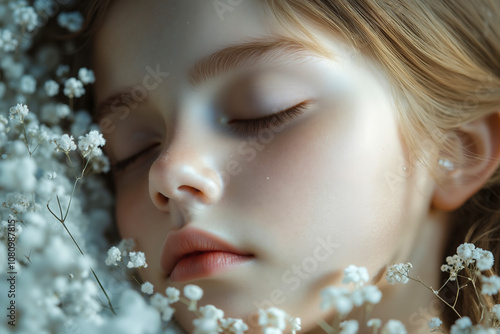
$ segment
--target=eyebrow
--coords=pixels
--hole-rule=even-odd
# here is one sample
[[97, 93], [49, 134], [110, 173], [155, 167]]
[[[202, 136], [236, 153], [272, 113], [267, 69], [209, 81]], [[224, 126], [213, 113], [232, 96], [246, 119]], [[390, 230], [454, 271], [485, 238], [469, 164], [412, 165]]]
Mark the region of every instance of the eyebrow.
[[[190, 84], [195, 88], [200, 86], [208, 80], [216, 77], [236, 70], [240, 68], [250, 67], [263, 62], [266, 62], [278, 64], [286, 61], [305, 62], [311, 57], [323, 57], [332, 59], [333, 55], [330, 51], [316, 43], [305, 40], [293, 39], [285, 36], [277, 35], [272, 35], [271, 37], [250, 39], [242, 43], [228, 46], [202, 58], [198, 59], [188, 71]], [[112, 104], [120, 105], [124, 105], [116, 102], [125, 97], [130, 97], [131, 86], [123, 89], [104, 100], [96, 109], [95, 114], [98, 119], [110, 113]], [[147, 102], [149, 98], [145, 98], [145, 99], [136, 103], [140, 104]]]

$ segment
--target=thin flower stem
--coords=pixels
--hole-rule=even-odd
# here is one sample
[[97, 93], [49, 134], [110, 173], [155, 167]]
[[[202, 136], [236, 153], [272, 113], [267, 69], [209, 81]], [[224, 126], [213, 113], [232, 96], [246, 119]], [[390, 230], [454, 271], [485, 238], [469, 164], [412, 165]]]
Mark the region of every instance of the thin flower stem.
[[437, 291], [439, 293], [446, 285], [450, 280], [451, 279], [451, 275], [446, 281]]
[[473, 287], [477, 297], [479, 303], [481, 307], [481, 315], [480, 322], [483, 319], [484, 315], [485, 306], [484, 306], [482, 297], [479, 295], [475, 282], [475, 280], [469, 279], [472, 281]]
[[[61, 215], [61, 218], [57, 217], [53, 211], [49, 208], [49, 203], [47, 203], [47, 207], [50, 213], [61, 223], [83, 257], [86, 259], [84, 252], [83, 252], [67, 227], [65, 223], [68, 215], [78, 182], [82, 179], [86, 169], [90, 160], [88, 159], [83, 169], [81, 176], [76, 178], [68, 205], [65, 213], [63, 218], [63, 216], [61, 204], [58, 196], [56, 195], [57, 200]], [[90, 268], [99, 286], [103, 292], [108, 302], [108, 305], [111, 311], [115, 315], [117, 315], [113, 307], [110, 299], [105, 289], [101, 283], [98, 277], [90, 264], [89, 263], [89, 268]], [[69, 154], [66, 154], [71, 164], [72, 164]]]
[[368, 303], [365, 306], [364, 311], [365, 309], [365, 323], [369, 320], [372, 312], [374, 308], [374, 304]]
[[[58, 206], [60, 211], [61, 219], [63, 219], [63, 216], [61, 204], [59, 199], [58, 195], [56, 195], [57, 203], [58, 201]], [[62, 221], [61, 221], [62, 223], [64, 222]]]
[[334, 333], [333, 327], [329, 325], [324, 319], [321, 319], [317, 321], [317, 323], [326, 333], [330, 334]]
[[[90, 268], [97, 282], [107, 299], [110, 309], [114, 315], [117, 315], [113, 307], [110, 299], [107, 293], [96, 274], [91, 265], [89, 263], [89, 268]], [[84, 253], [81, 249], [69, 230], [64, 222], [62, 222], [62, 224], [66, 231], [69, 235], [79, 251], [84, 258], [86, 259], [86, 257]]]
[[459, 292], [461, 288], [459, 284], [458, 280], [456, 280], [457, 286], [457, 290], [454, 303], [453, 306], [454, 308], [456, 305], [458, 300]]
[[[186, 298], [181, 296], [180, 298], [179, 296], [179, 301], [180, 301], [186, 305], [187, 306], [189, 306], [191, 303], [191, 301]], [[202, 313], [197, 310], [193, 311], [193, 313], [194, 313], [199, 317], [201, 317]]]
[[459, 318], [463, 318], [462, 317], [458, 311], [451, 305], [440, 296], [439, 296], [438, 292], [431, 287], [427, 285], [422, 281], [420, 277], [417, 276], [417, 279], [415, 279], [409, 276], [406, 276], [410, 279], [420, 283], [421, 284], [435, 294], [439, 299], [453, 310], [459, 317]]
[[30, 150], [27, 140], [28, 140], [27, 136], [24, 122], [21, 124], [23, 125], [24, 141], [25, 144], [29, 154], [29, 155], [31, 159], [32, 152]]

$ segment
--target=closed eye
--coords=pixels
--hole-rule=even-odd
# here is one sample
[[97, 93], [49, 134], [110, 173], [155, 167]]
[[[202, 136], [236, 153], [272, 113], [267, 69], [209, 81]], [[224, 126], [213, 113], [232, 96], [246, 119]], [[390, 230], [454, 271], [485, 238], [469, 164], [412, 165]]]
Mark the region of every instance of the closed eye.
[[126, 169], [133, 164], [139, 159], [143, 156], [149, 153], [160, 145], [161, 144], [157, 143], [156, 144], [149, 146], [146, 148], [138, 152], [127, 158], [121, 160], [112, 165], [112, 169], [116, 172], [118, 172], [122, 171]]
[[231, 126], [235, 132], [243, 134], [250, 134], [258, 132], [260, 130], [271, 127], [271, 126], [275, 127], [282, 126], [295, 117], [303, 113], [310, 101], [306, 100], [294, 106], [282, 111], [263, 117], [254, 119], [232, 120], [228, 122]]

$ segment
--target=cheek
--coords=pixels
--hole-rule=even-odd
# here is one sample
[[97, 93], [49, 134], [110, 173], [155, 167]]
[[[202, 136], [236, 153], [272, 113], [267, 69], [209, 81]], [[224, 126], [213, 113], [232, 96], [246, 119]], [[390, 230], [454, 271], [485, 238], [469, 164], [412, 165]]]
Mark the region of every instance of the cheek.
[[338, 117], [326, 113], [320, 117], [312, 118], [277, 136], [244, 171], [245, 193], [239, 204], [248, 209], [256, 225], [269, 234], [269, 250], [286, 249], [290, 259], [299, 259], [312, 252], [318, 244], [317, 237], [329, 237], [339, 246], [334, 255], [339, 269], [349, 264], [354, 264], [376, 252], [373, 257], [384, 262], [396, 246], [395, 240], [403, 233], [405, 209], [412, 190], [406, 178], [401, 177], [395, 187], [388, 180], [389, 174], [402, 175], [404, 155], [392, 114], [389, 110], [366, 112], [357, 112], [367, 116], [363, 118], [355, 118], [356, 113], [351, 110]]

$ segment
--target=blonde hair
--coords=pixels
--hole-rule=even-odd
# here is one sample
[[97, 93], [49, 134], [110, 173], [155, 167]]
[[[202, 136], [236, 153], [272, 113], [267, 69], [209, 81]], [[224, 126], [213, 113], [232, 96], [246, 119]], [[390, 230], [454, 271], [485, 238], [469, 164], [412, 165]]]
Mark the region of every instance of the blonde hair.
[[[425, 0], [264, 0], [281, 24], [291, 32], [319, 43], [303, 24], [304, 20], [330, 31], [364, 54], [378, 62], [391, 81], [398, 106], [398, 118], [402, 136], [413, 157], [432, 171], [437, 163], [435, 156], [425, 155], [424, 142], [438, 148], [440, 154], [456, 165], [468, 163], [473, 158], [481, 158], [466, 153], [466, 161], [461, 157], [465, 152], [458, 152], [455, 140], [460, 137], [458, 129], [462, 125], [500, 110], [500, 2], [493, 0], [461, 0], [447, 1]], [[475, 195], [453, 215], [454, 225], [449, 241], [448, 254], [454, 254], [459, 243], [472, 242], [478, 247], [492, 251], [496, 258], [500, 259], [500, 176], [498, 169], [481, 191]], [[470, 288], [462, 290], [457, 308], [461, 314], [467, 314], [473, 321], [480, 322], [481, 312], [474, 290]], [[448, 325], [453, 322], [453, 312], [445, 313]], [[499, 301], [492, 298], [485, 301], [491, 306]], [[499, 266], [497, 261], [493, 272], [498, 273]]]

